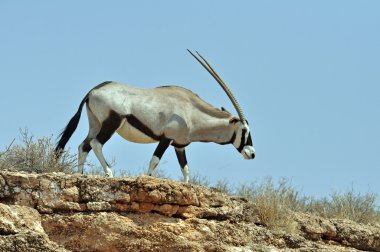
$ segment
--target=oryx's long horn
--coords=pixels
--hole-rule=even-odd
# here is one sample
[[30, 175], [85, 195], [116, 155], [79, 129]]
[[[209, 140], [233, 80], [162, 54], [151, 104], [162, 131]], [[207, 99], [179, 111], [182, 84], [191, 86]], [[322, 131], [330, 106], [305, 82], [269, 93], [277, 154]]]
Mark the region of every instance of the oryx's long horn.
[[239, 104], [231, 91], [228, 86], [221, 78], [217, 73], [207, 61], [200, 53], [196, 51], [196, 53], [200, 56], [203, 61], [202, 61], [188, 49], [187, 49], [190, 54], [209, 72], [220, 85], [226, 93], [230, 99], [236, 110], [238, 114], [241, 121], [243, 122], [245, 121], [245, 117], [241, 108]]

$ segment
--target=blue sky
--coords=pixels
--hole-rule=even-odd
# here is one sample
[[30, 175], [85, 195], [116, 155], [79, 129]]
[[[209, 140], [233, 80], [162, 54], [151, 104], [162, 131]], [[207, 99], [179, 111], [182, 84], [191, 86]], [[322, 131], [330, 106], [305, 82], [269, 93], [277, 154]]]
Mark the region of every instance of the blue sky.
[[[234, 92], [250, 122], [257, 155], [255, 160], [245, 161], [232, 147], [213, 144], [195, 143], [186, 148], [191, 172], [208, 177], [212, 183], [225, 178], [233, 185], [258, 181], [268, 176], [275, 178], [287, 177], [299, 190], [308, 195], [324, 196], [334, 191], [343, 191], [352, 187], [359, 193], [374, 192], [380, 194], [380, 113], [380, 1], [357, 1], [188, 1], [40, 1], [0, 1], [0, 83], [1, 87], [0, 110], [1, 116], [0, 146], [5, 146], [18, 136], [20, 128], [28, 128], [36, 137], [51, 136], [55, 138], [73, 115], [85, 94], [96, 84], [108, 80], [144, 87], [175, 84], [191, 89], [203, 98], [218, 107], [223, 106], [233, 111], [229, 100], [209, 74], [187, 53], [186, 48], [198, 50], [210, 61]], [[146, 169], [156, 145], [141, 145], [127, 142], [115, 135], [104, 147], [105, 156], [118, 162], [114, 168], [135, 172]], [[173, 179], [179, 179], [181, 174], [173, 149], [164, 154], [162, 167]], [[81, 123], [67, 146], [74, 152], [87, 134], [88, 127], [84, 110]], [[90, 158], [95, 161], [93, 153]]]

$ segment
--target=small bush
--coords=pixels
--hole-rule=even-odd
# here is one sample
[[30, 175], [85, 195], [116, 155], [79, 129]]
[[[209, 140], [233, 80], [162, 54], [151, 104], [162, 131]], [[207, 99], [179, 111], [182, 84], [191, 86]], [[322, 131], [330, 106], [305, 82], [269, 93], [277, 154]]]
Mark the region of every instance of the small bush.
[[45, 137], [40, 139], [34, 140], [34, 137], [26, 130], [20, 130], [20, 144], [10, 144], [5, 151], [0, 152], [0, 169], [31, 172], [41, 173], [48, 172], [57, 172], [72, 173], [77, 160], [76, 156], [72, 155], [68, 152], [63, 153], [61, 158], [57, 159], [54, 151], [54, 147], [51, 137]]
[[378, 218], [378, 211], [375, 211], [376, 207], [376, 195], [372, 193], [367, 193], [363, 195], [354, 193], [353, 189], [344, 193], [333, 193], [331, 197], [331, 215], [338, 218], [345, 218], [353, 220], [357, 222], [366, 223], [371, 223], [377, 215]]
[[286, 179], [282, 179], [276, 187], [271, 178], [266, 178], [262, 184], [253, 183], [248, 185], [242, 185], [237, 189], [236, 194], [239, 196], [245, 197], [253, 203], [255, 207], [255, 212], [258, 216], [261, 224], [262, 224], [273, 230], [284, 230], [291, 233], [295, 232], [296, 224], [292, 218], [291, 212], [296, 210], [302, 208], [302, 203], [303, 201], [295, 190]]
[[225, 179], [217, 181], [217, 183], [212, 187], [215, 189], [221, 192], [226, 194], [231, 195], [233, 194], [233, 190], [231, 188], [227, 179]]
[[340, 192], [335, 192], [330, 195], [330, 199], [324, 198], [317, 200], [311, 200], [306, 209], [310, 212], [315, 213], [323, 217], [330, 218], [350, 219], [356, 222], [367, 224], [373, 223], [372, 224], [380, 222], [380, 214], [379, 209], [376, 205], [376, 201], [377, 197], [375, 193], [366, 193], [363, 195], [359, 193], [355, 193], [353, 188], [342, 193]]

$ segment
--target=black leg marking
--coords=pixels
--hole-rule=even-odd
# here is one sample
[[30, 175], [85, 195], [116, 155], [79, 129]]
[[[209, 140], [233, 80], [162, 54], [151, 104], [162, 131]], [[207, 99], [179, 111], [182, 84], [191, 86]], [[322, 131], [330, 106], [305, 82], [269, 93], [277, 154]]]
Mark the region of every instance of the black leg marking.
[[187, 165], [187, 162], [185, 150], [184, 148], [181, 149], [175, 148], [176, 156], [177, 154], [178, 161], [182, 169]]
[[85, 152], [89, 153], [92, 149], [92, 148], [89, 142], [90, 142], [87, 138], [83, 141], [82, 145], [83, 143], [82, 147], [82, 151]]
[[110, 111], [109, 116], [102, 124], [101, 129], [96, 138], [103, 146], [110, 138], [119, 127], [122, 121], [122, 119], [120, 115], [113, 111]]
[[160, 159], [161, 159], [164, 153], [170, 144], [172, 140], [167, 138], [163, 138], [159, 143], [153, 155], [159, 158]]

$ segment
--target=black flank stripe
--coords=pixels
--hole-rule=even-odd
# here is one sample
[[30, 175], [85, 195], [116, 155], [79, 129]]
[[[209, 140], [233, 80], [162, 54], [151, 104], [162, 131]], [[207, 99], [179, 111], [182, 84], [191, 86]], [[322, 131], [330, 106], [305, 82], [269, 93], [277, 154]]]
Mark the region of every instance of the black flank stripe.
[[[157, 135], [147, 126], [139, 120], [132, 114], [130, 114], [125, 116], [129, 124], [147, 136], [157, 141], [161, 141], [161, 140], [166, 137], [161, 135], [162, 136]], [[189, 143], [183, 144], [181, 144], [173, 142], [171, 145], [177, 148], [183, 148], [189, 145]]]
[[153, 131], [140, 121], [133, 115], [131, 114], [125, 116], [129, 124], [135, 128], [149, 137], [157, 141], [160, 141], [162, 137], [163, 136], [159, 136], [155, 135]]

